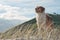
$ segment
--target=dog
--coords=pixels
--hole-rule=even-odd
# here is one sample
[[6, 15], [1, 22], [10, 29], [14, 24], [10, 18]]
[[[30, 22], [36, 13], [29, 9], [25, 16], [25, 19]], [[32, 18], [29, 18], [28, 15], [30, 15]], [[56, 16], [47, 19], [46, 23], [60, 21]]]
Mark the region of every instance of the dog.
[[35, 8], [36, 14], [36, 18], [38, 29], [52, 29], [53, 27], [53, 22], [52, 17], [51, 17], [46, 13], [45, 12], [45, 8], [41, 6], [39, 6]]

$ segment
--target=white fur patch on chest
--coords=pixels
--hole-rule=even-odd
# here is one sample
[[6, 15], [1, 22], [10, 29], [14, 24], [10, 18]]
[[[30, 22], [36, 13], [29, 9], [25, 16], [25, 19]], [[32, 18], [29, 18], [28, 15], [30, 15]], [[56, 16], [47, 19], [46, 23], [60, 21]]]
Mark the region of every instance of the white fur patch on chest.
[[40, 23], [46, 22], [46, 14], [44, 13], [38, 13], [40, 14], [36, 14], [36, 18], [37, 22], [42, 22]]

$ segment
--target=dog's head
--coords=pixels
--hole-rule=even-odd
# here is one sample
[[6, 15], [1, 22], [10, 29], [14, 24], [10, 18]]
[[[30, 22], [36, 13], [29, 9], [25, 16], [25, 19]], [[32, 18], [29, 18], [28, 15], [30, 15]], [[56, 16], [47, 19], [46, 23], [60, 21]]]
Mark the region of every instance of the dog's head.
[[45, 10], [45, 8], [41, 6], [39, 6], [35, 8], [36, 13], [43, 13]]

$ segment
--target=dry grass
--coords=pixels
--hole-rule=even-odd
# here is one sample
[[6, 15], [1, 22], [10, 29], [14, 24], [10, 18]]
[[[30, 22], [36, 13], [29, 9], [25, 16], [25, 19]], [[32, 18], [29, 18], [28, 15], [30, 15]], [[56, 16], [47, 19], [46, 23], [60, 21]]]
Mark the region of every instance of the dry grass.
[[[32, 27], [31, 29], [26, 31], [27, 32], [23, 31], [22, 32], [21, 34], [19, 30], [18, 32], [15, 32], [21, 37], [17, 37], [17, 39], [14, 34], [12, 37], [12, 39], [6, 39], [7, 40], [60, 40], [60, 29], [54, 28], [49, 31], [49, 29], [43, 30], [45, 31], [41, 30], [40, 31], [39, 33], [39, 29], [37, 33], [35, 30], [35, 33], [33, 33], [34, 31]], [[19, 32], [19, 34], [17, 33]], [[14, 35], [14, 39], [13, 37]], [[43, 25], [42, 26], [43, 28]], [[41, 28], [40, 27], [40, 29], [41, 29]], [[0, 38], [0, 40], [1, 40], [1, 39]], [[5, 40], [5, 39], [4, 39], [4, 40]]]
[[[17, 40], [60, 40], [60, 30], [58, 29], [53, 29], [49, 32], [45, 32], [47, 31], [43, 32], [40, 33], [39, 35], [39, 33], [35, 36], [31, 36], [30, 33], [31, 32], [27, 33], [29, 34], [23, 35], [21, 37], [10, 39], [9, 40], [14, 40], [12, 39]], [[9, 39], [5, 39], [7, 40]], [[30, 29], [30, 31], [31, 31], [31, 30]], [[1, 40], [1, 39], [0, 38], [0, 40]]]

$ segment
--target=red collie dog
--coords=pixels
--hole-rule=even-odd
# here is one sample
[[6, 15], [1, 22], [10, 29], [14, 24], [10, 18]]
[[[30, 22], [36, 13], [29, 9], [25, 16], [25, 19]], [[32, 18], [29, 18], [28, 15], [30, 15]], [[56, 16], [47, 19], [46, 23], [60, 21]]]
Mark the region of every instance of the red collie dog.
[[45, 8], [41, 6], [39, 6], [35, 8], [36, 14], [36, 19], [38, 28], [53, 28], [53, 24], [52, 17], [51, 17], [47, 14], [45, 12]]

